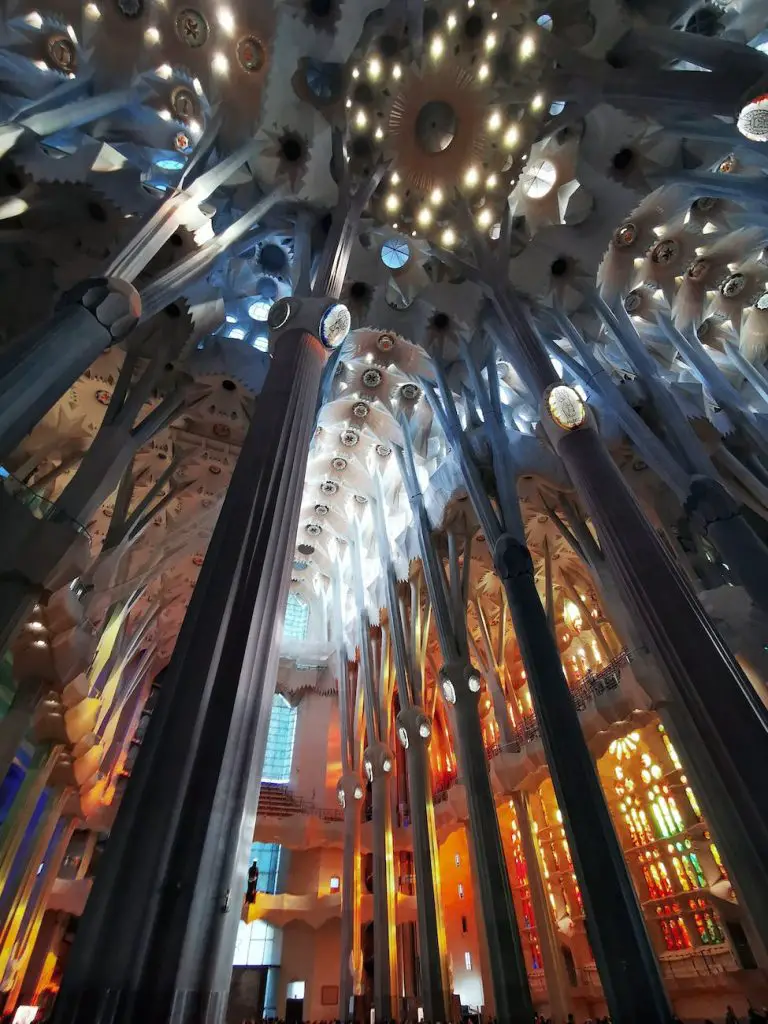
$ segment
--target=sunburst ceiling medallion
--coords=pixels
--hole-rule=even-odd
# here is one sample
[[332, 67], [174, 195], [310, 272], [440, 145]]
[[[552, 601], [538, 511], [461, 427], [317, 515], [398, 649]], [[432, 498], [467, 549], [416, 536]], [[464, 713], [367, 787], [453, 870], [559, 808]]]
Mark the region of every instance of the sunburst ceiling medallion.
[[350, 155], [364, 173], [379, 159], [388, 162], [388, 172], [372, 201], [371, 213], [380, 222], [450, 247], [458, 243], [461, 232], [459, 208], [469, 208], [479, 227], [493, 234], [500, 221], [509, 191], [519, 175], [546, 108], [535, 22], [528, 19], [524, 4], [495, 4], [489, 0], [465, 0], [465, 4], [439, 0], [425, 7], [423, 45], [417, 58], [405, 32], [398, 38], [389, 33], [375, 37], [352, 65], [347, 101]]

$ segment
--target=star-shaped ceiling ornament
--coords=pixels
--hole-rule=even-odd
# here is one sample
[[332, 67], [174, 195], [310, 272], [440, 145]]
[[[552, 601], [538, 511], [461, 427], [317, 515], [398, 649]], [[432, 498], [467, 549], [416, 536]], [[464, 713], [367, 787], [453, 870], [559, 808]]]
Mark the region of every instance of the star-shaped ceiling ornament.
[[385, 28], [353, 59], [347, 96], [348, 150], [352, 170], [361, 172], [383, 159], [389, 170], [370, 205], [374, 218], [412, 236], [421, 235], [450, 249], [460, 244], [459, 209], [468, 206], [479, 227], [490, 232], [500, 222], [506, 198], [523, 165], [524, 156], [535, 135], [546, 106], [540, 84], [542, 73], [533, 25], [523, 30], [519, 7], [496, 10], [491, 0], [468, 0], [462, 7], [440, 0], [425, 9], [423, 47], [418, 61], [412, 61], [412, 48], [404, 30], [399, 36]]

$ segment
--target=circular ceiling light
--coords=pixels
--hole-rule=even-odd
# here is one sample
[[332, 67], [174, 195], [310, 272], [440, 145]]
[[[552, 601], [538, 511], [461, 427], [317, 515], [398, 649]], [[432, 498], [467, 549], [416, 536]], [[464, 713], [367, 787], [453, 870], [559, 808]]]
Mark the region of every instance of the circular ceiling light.
[[737, 126], [742, 135], [751, 141], [760, 142], [768, 142], [768, 95], [761, 95], [743, 107], [737, 118]]
[[521, 176], [522, 180], [521, 185], [524, 192], [530, 199], [541, 199], [550, 193], [557, 180], [557, 171], [555, 166], [550, 160], [541, 159], [532, 162], [526, 166]]
[[572, 388], [566, 385], [557, 385], [552, 387], [547, 396], [547, 404], [550, 414], [557, 425], [566, 430], [573, 430], [585, 424], [587, 414], [585, 405], [578, 393]]
[[275, 301], [264, 298], [258, 298], [248, 306], [248, 313], [251, 319], [261, 322], [267, 322], [270, 317], [270, 313]]
[[345, 339], [351, 330], [351, 316], [347, 307], [341, 303], [337, 303], [330, 306], [324, 313], [320, 321], [319, 334], [320, 339], [327, 348], [337, 348]]

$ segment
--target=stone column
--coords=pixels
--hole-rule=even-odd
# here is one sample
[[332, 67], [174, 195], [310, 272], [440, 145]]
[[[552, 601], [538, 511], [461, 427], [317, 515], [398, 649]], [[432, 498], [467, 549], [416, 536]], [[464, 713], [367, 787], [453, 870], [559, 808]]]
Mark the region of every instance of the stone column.
[[13, 342], [0, 356], [0, 461], [6, 458], [56, 402], [101, 353], [128, 334], [138, 321], [141, 310], [139, 296], [133, 286], [122, 280], [102, 278], [84, 282], [64, 296], [52, 321]]
[[549, 1016], [556, 1021], [565, 1021], [571, 1007], [568, 982], [544, 882], [539, 854], [537, 849], [531, 822], [530, 799], [528, 792], [515, 791], [512, 797], [521, 838], [521, 843], [525, 861], [530, 895], [542, 956], [549, 1003]]
[[575, 870], [580, 884], [594, 952], [609, 1009], [614, 1019], [639, 1024], [671, 1021], [671, 1011], [655, 956], [591, 755], [586, 743], [535, 582], [533, 562], [526, 547], [509, 534], [501, 534], [494, 547], [494, 561], [503, 584], [526, 671], [547, 760], [571, 848]]
[[387, 1021], [399, 1014], [397, 1003], [394, 852], [393, 851], [391, 789], [393, 754], [383, 743], [373, 743], [364, 751], [363, 764], [372, 787], [373, 809], [373, 893], [374, 915], [374, 1005], [377, 1021]]
[[[509, 333], [500, 339], [510, 358], [542, 399], [541, 422], [575, 485], [594, 526], [617, 593], [640, 637], [656, 660], [669, 696], [667, 711], [683, 757], [731, 875], [735, 889], [768, 951], [768, 893], [760, 866], [768, 861], [768, 789], [763, 784], [766, 745], [768, 741], [768, 714], [696, 598], [693, 591], [636, 502], [600, 438], [590, 414], [575, 391], [558, 381], [542, 342], [519, 298], [505, 286], [493, 294], [497, 310]], [[552, 392], [558, 387], [567, 408], [563, 427], [552, 416]]]
[[478, 709], [481, 683], [479, 673], [467, 663], [446, 663], [441, 671], [443, 696], [453, 708], [461, 783], [465, 786], [469, 815], [468, 836], [473, 852], [473, 862], [477, 869], [473, 879], [479, 899], [486, 934], [490, 969], [493, 981], [495, 1012], [499, 1020], [511, 1024], [529, 1024], [534, 1014], [529, 988], [527, 973], [515, 912], [508, 871], [500, 833], [496, 807], [489, 774]]
[[549, 415], [546, 396], [542, 419], [589, 512], [621, 596], [661, 672], [669, 698], [665, 708], [673, 736], [713, 830], [745, 912], [750, 915], [764, 946], [768, 949], [768, 891], [760, 865], [768, 862], [768, 790], [764, 784], [768, 729], [768, 713], [691, 590], [690, 585], [656, 535], [634, 499], [592, 425], [587, 409], [572, 430], [561, 429]]
[[421, 985], [421, 1003], [426, 1021], [445, 1021], [449, 1012], [446, 938], [441, 901], [439, 858], [435, 825], [428, 757], [428, 747], [431, 737], [431, 721], [422, 708], [412, 706], [400, 711], [397, 718], [398, 737], [405, 750], [407, 760], [410, 813], [416, 886]]
[[364, 794], [360, 778], [351, 772], [342, 776], [337, 785], [337, 797], [344, 811], [344, 835], [342, 877], [339, 1008], [339, 1018], [343, 1023], [354, 1019], [354, 1008], [350, 1008], [355, 993], [356, 957], [359, 953], [360, 907], [360, 848], [361, 802]]
[[[131, 1024], [139, 1019], [166, 1024], [221, 1024], [227, 1003], [235, 939], [258, 798], [262, 762], [278, 660], [277, 645], [290, 577], [290, 563], [324, 354], [321, 343], [294, 321], [275, 343], [272, 365], [242, 450], [147, 733], [88, 901], [55, 1011], [56, 1024]], [[291, 310], [273, 329], [285, 326]]]

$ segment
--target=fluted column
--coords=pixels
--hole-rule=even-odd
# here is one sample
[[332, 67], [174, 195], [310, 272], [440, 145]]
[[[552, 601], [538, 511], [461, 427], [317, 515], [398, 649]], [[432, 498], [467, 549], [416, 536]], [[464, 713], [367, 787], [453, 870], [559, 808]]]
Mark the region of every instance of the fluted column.
[[564, 1021], [571, 1008], [566, 974], [543, 878], [541, 860], [537, 849], [532, 827], [529, 794], [521, 791], [515, 791], [512, 796], [525, 860], [529, 891], [542, 955], [549, 1005], [549, 1016], [556, 1021]]
[[507, 865], [500, 833], [495, 801], [489, 775], [478, 707], [481, 683], [479, 673], [467, 662], [446, 663], [441, 671], [443, 697], [453, 709], [461, 781], [465, 787], [469, 816], [468, 838], [473, 850], [473, 863], [477, 869], [473, 880], [478, 892], [487, 941], [490, 969], [493, 982], [496, 1017], [510, 1024], [528, 1024], [533, 1015], [526, 968], [515, 912]]
[[0, 355], [0, 461], [6, 458], [55, 403], [102, 352], [127, 335], [137, 322], [141, 311], [138, 293], [129, 283], [112, 278], [101, 278], [84, 282], [64, 296], [50, 322], [16, 340]]
[[354, 1014], [350, 1006], [354, 993], [357, 948], [359, 941], [360, 917], [360, 849], [361, 803], [364, 794], [360, 779], [355, 773], [346, 773], [337, 783], [337, 797], [344, 811], [344, 837], [342, 871], [342, 889], [340, 959], [339, 1017], [342, 1022], [352, 1021]]
[[421, 708], [412, 706], [399, 712], [397, 719], [398, 737], [405, 750], [407, 760], [408, 790], [416, 887], [421, 985], [421, 1000], [425, 1019], [429, 1021], [443, 1021], [447, 1019], [449, 992], [448, 985], [446, 940], [441, 901], [439, 854], [437, 843], [428, 756], [428, 748], [431, 737], [431, 721]]
[[618, 590], [659, 667], [670, 698], [665, 708], [673, 733], [724, 858], [745, 913], [749, 914], [764, 947], [758, 954], [764, 960], [768, 942], [768, 891], [760, 865], [768, 862], [768, 790], [764, 783], [768, 741], [768, 713], [677, 567], [638, 506], [593, 427], [588, 410], [584, 409], [573, 429], [561, 429], [552, 418], [545, 395], [542, 420], [577, 487], [594, 524]]
[[[763, 962], [768, 950], [768, 891], [759, 865], [768, 862], [768, 789], [764, 784], [764, 767], [768, 745], [768, 714], [678, 568], [636, 502], [600, 438], [590, 413], [574, 390], [559, 382], [542, 342], [519, 298], [505, 284], [494, 291], [494, 302], [507, 331], [498, 340], [541, 400], [541, 422], [564, 464], [590, 516], [619, 597], [636, 625], [638, 635], [654, 656], [670, 695], [667, 715], [680, 740], [680, 751], [691, 775], [744, 908], [761, 937]], [[553, 401], [566, 415], [564, 427], [552, 417], [553, 389], [561, 389]]]
[[611, 1015], [629, 1024], [663, 1024], [671, 1019], [671, 1011], [642, 913], [566, 681], [557, 649], [536, 587], [533, 563], [526, 546], [509, 534], [501, 534], [494, 547], [494, 561], [503, 584], [529, 682], [529, 686], [555, 790], [562, 812], [591, 931], [591, 940]]
[[80, 926], [56, 1008], [56, 1024], [133, 1024], [138, 1018], [150, 1024], [219, 1024], [224, 1019], [240, 905], [254, 825], [263, 756], [278, 660], [277, 639], [290, 578], [290, 563], [324, 352], [317, 338], [299, 329], [281, 335], [276, 342], [272, 364], [245, 442], [143, 744]]
[[395, 883], [392, 826], [391, 784], [394, 756], [383, 743], [373, 743], [364, 752], [363, 764], [372, 787], [373, 817], [372, 821], [373, 837], [374, 970], [374, 1005], [377, 1021], [386, 1021], [398, 1015], [396, 973]]

